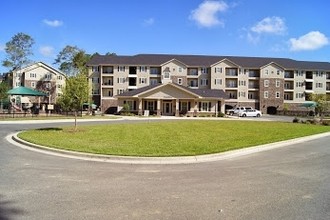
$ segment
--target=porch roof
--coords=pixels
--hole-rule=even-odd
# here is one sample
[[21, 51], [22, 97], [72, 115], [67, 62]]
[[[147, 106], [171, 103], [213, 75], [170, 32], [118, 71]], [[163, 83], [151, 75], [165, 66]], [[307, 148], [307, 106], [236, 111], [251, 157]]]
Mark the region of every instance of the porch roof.
[[131, 97], [137, 97], [140, 95], [158, 88], [169, 85], [177, 88], [188, 93], [195, 95], [196, 97], [203, 98], [214, 98], [227, 99], [228, 97], [226, 93], [222, 90], [216, 89], [193, 89], [180, 85], [173, 83], [169, 83], [167, 84], [161, 84], [151, 85], [133, 90], [125, 92], [119, 95], [117, 95], [118, 98]]

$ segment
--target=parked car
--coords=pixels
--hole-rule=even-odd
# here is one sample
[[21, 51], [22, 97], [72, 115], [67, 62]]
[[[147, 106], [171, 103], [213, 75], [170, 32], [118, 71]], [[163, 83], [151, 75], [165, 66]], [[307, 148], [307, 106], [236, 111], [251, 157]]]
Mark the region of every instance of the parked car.
[[238, 114], [239, 117], [261, 117], [262, 115], [261, 111], [254, 109], [245, 109], [247, 110], [240, 111]]
[[239, 112], [247, 110], [253, 110], [253, 108], [251, 107], [238, 107], [231, 109], [227, 111], [227, 114], [232, 115], [240, 114], [239, 113]]

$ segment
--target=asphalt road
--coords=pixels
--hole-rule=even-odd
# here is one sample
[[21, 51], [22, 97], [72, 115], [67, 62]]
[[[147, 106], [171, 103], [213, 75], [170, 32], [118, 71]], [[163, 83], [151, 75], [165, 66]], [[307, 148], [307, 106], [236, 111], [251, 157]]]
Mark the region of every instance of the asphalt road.
[[[233, 159], [214, 162], [184, 165], [138, 165], [116, 164], [84, 161], [52, 156], [26, 150], [13, 146], [4, 139], [0, 140], [0, 220], [21, 219], [37, 220], [52, 219], [151, 219], [253, 219], [300, 219], [326, 220], [330, 219], [330, 136], [324, 138], [290, 146], [240, 157]], [[0, 134], [3, 138], [9, 132], [35, 127], [53, 127], [59, 124], [27, 125], [6, 125], [0, 124]]]

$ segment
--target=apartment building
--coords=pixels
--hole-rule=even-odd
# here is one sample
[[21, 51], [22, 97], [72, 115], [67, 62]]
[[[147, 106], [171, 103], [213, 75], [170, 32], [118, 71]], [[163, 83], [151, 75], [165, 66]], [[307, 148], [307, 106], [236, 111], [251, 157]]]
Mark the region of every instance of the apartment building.
[[[182, 106], [187, 106], [187, 112], [222, 112], [235, 106], [249, 106], [259, 109], [264, 113], [274, 113], [278, 110], [283, 110], [284, 106], [289, 110], [303, 110], [301, 104], [309, 100], [309, 94], [318, 93], [330, 95], [330, 63], [325, 62], [298, 61], [284, 58], [249, 57], [227, 56], [177, 55], [151, 54], [140, 54], [132, 56], [118, 56], [94, 55], [88, 64], [94, 102], [101, 107], [102, 111], [106, 111], [110, 108], [120, 107], [125, 103], [131, 103], [131, 108], [137, 111], [152, 109], [163, 115], [167, 109], [171, 108], [170, 114], [176, 115]], [[202, 96], [206, 94], [218, 94], [218, 97], [208, 96]], [[172, 86], [163, 86], [169, 84]], [[171, 103], [169, 105], [163, 103]]]
[[38, 62], [24, 67], [18, 70], [13, 71], [12, 76], [12, 86], [13, 88], [17, 87], [22, 86], [34, 89], [48, 94], [48, 97], [38, 97], [38, 101], [36, 97], [31, 97], [31, 101], [36, 103], [47, 104], [52, 104], [56, 103], [56, 98], [62, 94], [62, 89], [65, 84], [66, 76], [60, 71], [42, 62]]

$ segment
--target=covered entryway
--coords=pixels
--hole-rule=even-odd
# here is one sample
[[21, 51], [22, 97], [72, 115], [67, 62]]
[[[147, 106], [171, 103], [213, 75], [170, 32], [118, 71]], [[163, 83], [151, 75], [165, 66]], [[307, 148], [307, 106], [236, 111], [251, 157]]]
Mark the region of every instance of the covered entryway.
[[267, 114], [275, 115], [277, 112], [277, 108], [273, 106], [269, 106], [268, 108], [267, 106]]
[[168, 116], [172, 116], [173, 114], [173, 102], [168, 100], [163, 100], [163, 104], [162, 115]]

